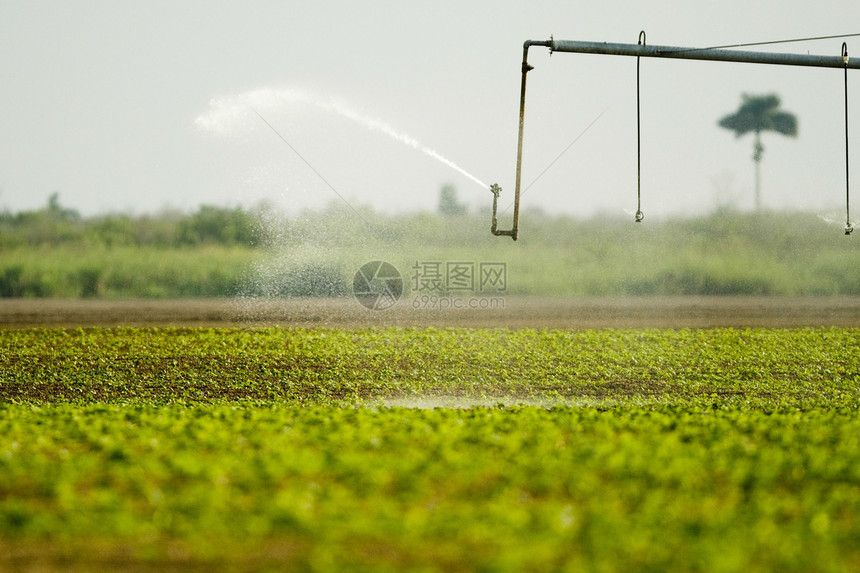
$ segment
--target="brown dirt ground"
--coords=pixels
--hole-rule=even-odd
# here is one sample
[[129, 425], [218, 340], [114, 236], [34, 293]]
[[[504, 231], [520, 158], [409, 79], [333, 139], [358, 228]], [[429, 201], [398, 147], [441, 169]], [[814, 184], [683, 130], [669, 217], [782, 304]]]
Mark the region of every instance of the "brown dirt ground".
[[402, 300], [390, 310], [369, 311], [352, 298], [328, 299], [234, 299], [230, 298], [147, 300], [0, 299], [0, 328], [46, 327], [125, 326], [245, 327], [254, 326], [339, 327], [345, 328], [379, 326], [515, 328], [635, 328], [781, 327], [816, 327], [821, 326], [860, 327], [860, 297], [791, 298], [787, 297], [658, 297], [636, 298], [586, 298], [568, 299], [506, 296], [502, 299], [504, 308], [480, 309], [414, 309], [410, 300]]

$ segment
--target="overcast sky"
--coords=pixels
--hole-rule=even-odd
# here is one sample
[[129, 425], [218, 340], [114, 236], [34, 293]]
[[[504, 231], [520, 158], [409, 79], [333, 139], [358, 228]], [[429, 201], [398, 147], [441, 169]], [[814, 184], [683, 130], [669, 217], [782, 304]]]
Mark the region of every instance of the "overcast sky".
[[[860, 32], [860, 3], [855, 0], [585, 1], [538, 2], [438, 0], [431, 2], [377, 1], [83, 1], [6, 0], [0, 6], [0, 210], [42, 207], [52, 192], [59, 192], [61, 203], [87, 214], [116, 211], [151, 212], [167, 207], [191, 209], [203, 203], [227, 206], [270, 200], [292, 210], [342, 200], [391, 212], [435, 208], [440, 186], [453, 182], [461, 199], [474, 208], [490, 205], [492, 196], [482, 184], [500, 183], [503, 203], [513, 194], [522, 42], [527, 39], [560, 39], [634, 43], [643, 29], [649, 44], [698, 47]], [[766, 134], [762, 173], [764, 205], [774, 209], [806, 209], [835, 216], [844, 206], [843, 76], [842, 71], [727, 63], [642, 59], [642, 190], [645, 215], [703, 213], [723, 204], [748, 209], [753, 205], [752, 137], [738, 139], [715, 123], [739, 106], [741, 93], [777, 93], [799, 120], [798, 139]], [[633, 213], [636, 208], [635, 58], [557, 53], [533, 47], [527, 104], [523, 184], [527, 185], [581, 133], [581, 138], [523, 195], [523, 206], [583, 215]], [[852, 186], [860, 193], [860, 74], [849, 72], [854, 143]], [[840, 55], [842, 39], [748, 49]], [[849, 53], [860, 55], [860, 37], [847, 38]]]

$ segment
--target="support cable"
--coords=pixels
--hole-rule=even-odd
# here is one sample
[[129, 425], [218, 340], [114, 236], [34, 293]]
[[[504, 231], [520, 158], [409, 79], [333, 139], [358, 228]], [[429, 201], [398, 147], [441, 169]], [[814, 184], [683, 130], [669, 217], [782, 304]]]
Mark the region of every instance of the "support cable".
[[352, 204], [295, 148], [278, 130], [255, 109], [252, 108], [255, 114], [274, 132], [276, 136], [292, 150], [295, 155], [311, 169], [323, 183], [324, 183], [364, 222], [366, 226], [378, 236], [381, 236], [379, 232]]
[[741, 43], [720, 45], [711, 46], [704, 48], [694, 48], [682, 51], [712, 50], [717, 49], [725, 49], [743, 47], [761, 46], [801, 42], [818, 41], [832, 39], [837, 39], [860, 36], [860, 33], [852, 33], [850, 34], [843, 34], [823, 36], [795, 38], [787, 39]]

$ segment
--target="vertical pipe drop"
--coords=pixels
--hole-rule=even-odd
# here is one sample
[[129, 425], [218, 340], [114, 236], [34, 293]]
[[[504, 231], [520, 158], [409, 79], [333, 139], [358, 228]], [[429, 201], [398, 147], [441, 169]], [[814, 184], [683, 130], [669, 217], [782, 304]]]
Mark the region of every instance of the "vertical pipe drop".
[[527, 40], [523, 46], [523, 57], [521, 71], [521, 87], [519, 112], [518, 140], [513, 219], [511, 230], [497, 230], [497, 201], [501, 189], [497, 184], [492, 185], [490, 189], [494, 196], [491, 231], [493, 235], [502, 236], [511, 236], [512, 240], [517, 240], [518, 234], [519, 207], [520, 203], [524, 125], [525, 101], [527, 73], [534, 68], [528, 64], [528, 49], [534, 45], [552, 48], [552, 40], [544, 41]]

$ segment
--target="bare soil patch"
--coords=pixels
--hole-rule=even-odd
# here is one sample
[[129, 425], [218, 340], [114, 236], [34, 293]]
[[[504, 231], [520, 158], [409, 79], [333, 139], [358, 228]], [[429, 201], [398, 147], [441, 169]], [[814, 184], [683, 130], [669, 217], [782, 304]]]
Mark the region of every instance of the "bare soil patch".
[[246, 327], [251, 326], [338, 327], [349, 328], [378, 326], [506, 328], [605, 328], [816, 327], [824, 326], [860, 327], [860, 297], [793, 298], [789, 297], [685, 297], [585, 298], [569, 299], [507, 296], [499, 308], [413, 308], [409, 301], [402, 301], [389, 310], [369, 310], [352, 298], [319, 299], [315, 298], [249, 299], [227, 298], [150, 300], [0, 299], [0, 328], [114, 326]]

